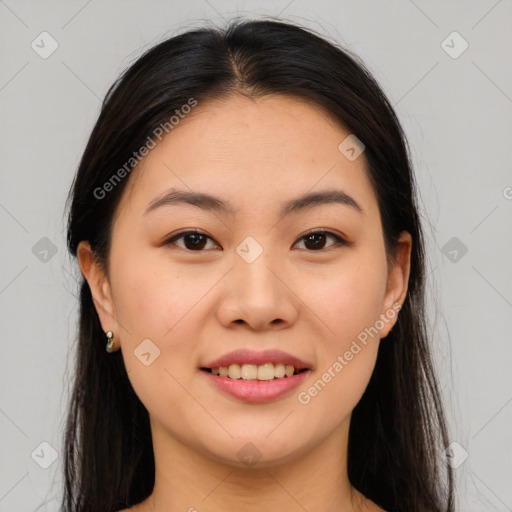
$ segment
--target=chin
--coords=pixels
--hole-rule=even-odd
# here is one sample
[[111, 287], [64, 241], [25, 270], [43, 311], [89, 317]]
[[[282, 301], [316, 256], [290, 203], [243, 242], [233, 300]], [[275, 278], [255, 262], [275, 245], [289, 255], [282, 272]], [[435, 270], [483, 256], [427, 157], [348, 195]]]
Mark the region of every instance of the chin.
[[[282, 432], [280, 436], [274, 433], [269, 436], [267, 430], [258, 436], [242, 435], [227, 439], [222, 443], [215, 443], [215, 446], [208, 446], [211, 442], [211, 437], [203, 447], [208, 451], [207, 456], [211, 459], [226, 465], [233, 467], [255, 470], [276, 467], [296, 460], [307, 448], [305, 444], [301, 445], [299, 440], [291, 435]], [[290, 439], [294, 439], [293, 446], [288, 445], [286, 441]]]

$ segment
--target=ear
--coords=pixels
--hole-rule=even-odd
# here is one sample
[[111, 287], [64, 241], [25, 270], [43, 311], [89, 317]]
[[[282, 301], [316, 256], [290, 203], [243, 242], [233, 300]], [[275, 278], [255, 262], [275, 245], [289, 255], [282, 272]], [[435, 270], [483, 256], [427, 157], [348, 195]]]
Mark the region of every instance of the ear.
[[119, 330], [115, 318], [110, 284], [106, 275], [103, 269], [96, 260], [90, 245], [87, 241], [83, 241], [78, 244], [77, 252], [78, 260], [81, 271], [90, 288], [96, 310], [100, 320], [102, 327], [105, 332], [111, 330], [115, 333]]
[[410, 233], [402, 231], [398, 238], [392, 265], [389, 269], [388, 275], [387, 288], [381, 318], [385, 318], [384, 326], [380, 331], [380, 337], [383, 338], [387, 336], [395, 324], [397, 320], [399, 309], [404, 303], [407, 293], [410, 270], [410, 258], [412, 246], [412, 239]]

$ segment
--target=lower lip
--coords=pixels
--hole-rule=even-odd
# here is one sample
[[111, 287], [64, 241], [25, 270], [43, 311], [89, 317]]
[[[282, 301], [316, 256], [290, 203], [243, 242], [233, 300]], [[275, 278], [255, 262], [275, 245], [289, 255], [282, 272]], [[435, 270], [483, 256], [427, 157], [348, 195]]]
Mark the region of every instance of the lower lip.
[[260, 403], [274, 401], [289, 394], [294, 389], [300, 385], [307, 377], [312, 370], [307, 370], [293, 376], [280, 378], [267, 381], [262, 381], [254, 380], [248, 381], [241, 379], [233, 379], [226, 377], [221, 377], [205, 371], [200, 370], [216, 387], [225, 393], [233, 397], [246, 402]]

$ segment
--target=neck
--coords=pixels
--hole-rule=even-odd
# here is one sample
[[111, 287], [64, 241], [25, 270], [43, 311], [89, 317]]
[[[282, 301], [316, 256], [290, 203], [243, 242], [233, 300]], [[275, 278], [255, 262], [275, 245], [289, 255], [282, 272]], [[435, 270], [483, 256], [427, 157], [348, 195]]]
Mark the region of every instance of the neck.
[[173, 511], [202, 512], [223, 512], [242, 509], [246, 512], [258, 512], [271, 509], [282, 510], [314, 510], [318, 512], [351, 512], [362, 509], [364, 497], [350, 485], [347, 473], [347, 456], [349, 417], [341, 426], [318, 446], [284, 464], [268, 463], [263, 467], [240, 468], [209, 457], [198, 450], [194, 450], [172, 437], [159, 425], [152, 422], [153, 447], [155, 455], [155, 485], [151, 496], [138, 507], [133, 508], [133, 512], [169, 512]]

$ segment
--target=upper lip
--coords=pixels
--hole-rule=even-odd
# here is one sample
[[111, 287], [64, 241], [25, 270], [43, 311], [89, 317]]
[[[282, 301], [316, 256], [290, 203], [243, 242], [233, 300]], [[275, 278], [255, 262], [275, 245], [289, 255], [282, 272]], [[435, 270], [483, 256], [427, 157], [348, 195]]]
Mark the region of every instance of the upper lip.
[[246, 349], [239, 349], [224, 355], [200, 367], [205, 368], [218, 368], [223, 366], [227, 367], [234, 363], [239, 365], [248, 364], [261, 365], [267, 363], [280, 363], [293, 365], [295, 369], [299, 370], [306, 369], [311, 369], [311, 365], [303, 361], [297, 357], [280, 350], [268, 349], [270, 350], [257, 351]]

